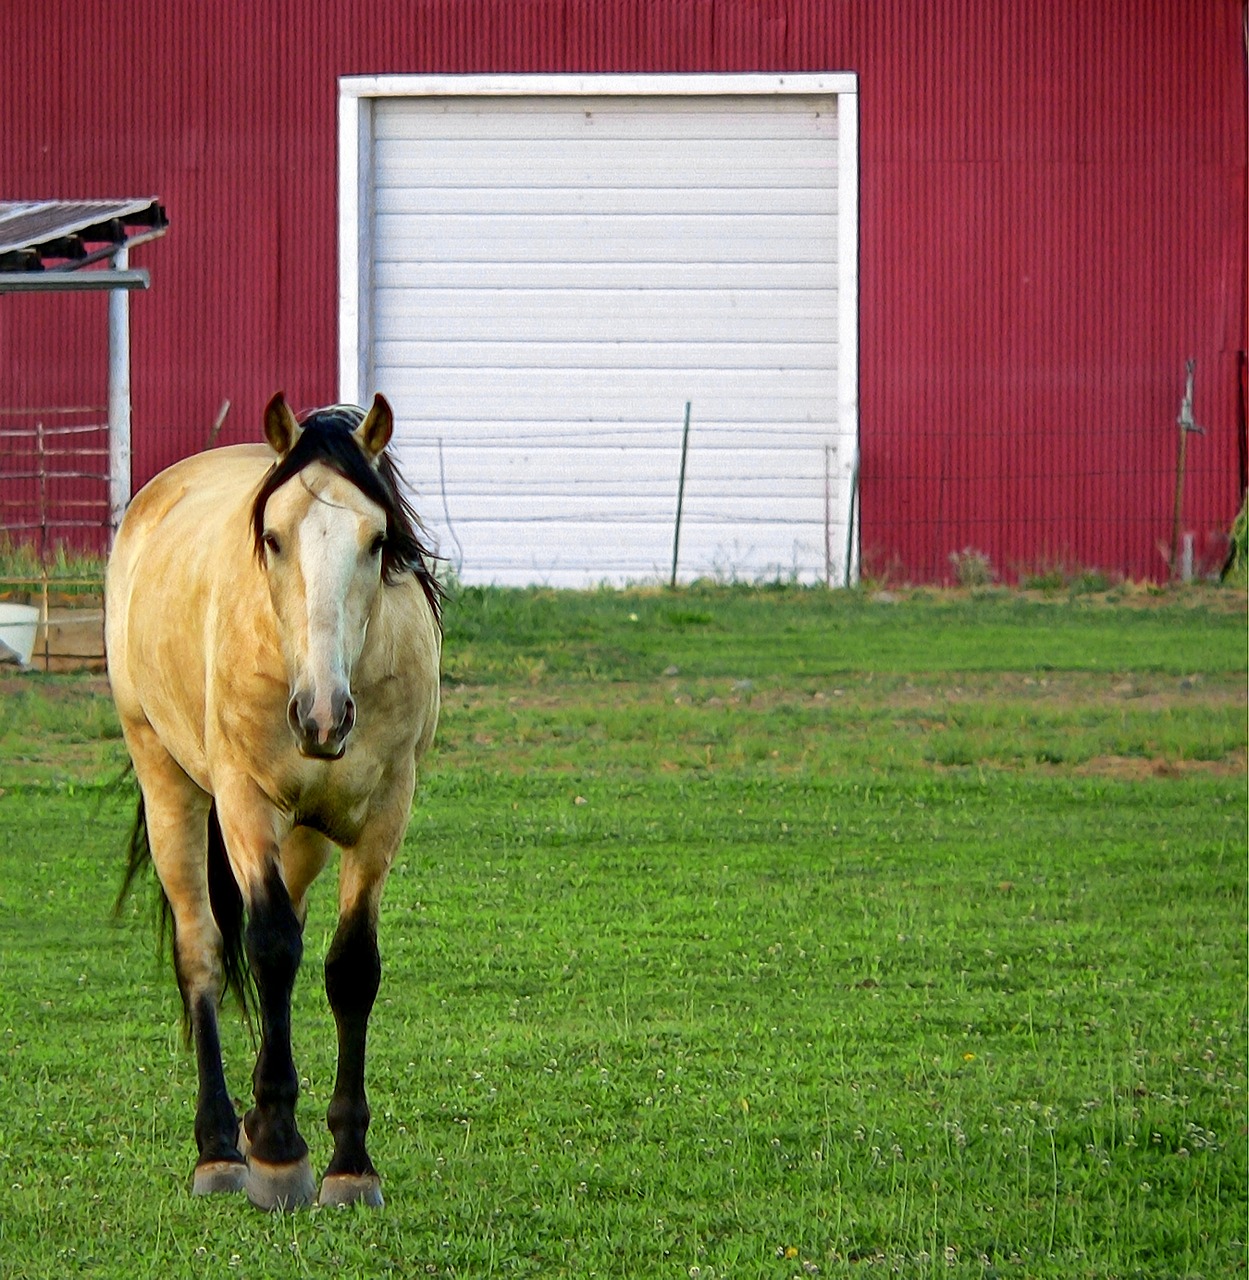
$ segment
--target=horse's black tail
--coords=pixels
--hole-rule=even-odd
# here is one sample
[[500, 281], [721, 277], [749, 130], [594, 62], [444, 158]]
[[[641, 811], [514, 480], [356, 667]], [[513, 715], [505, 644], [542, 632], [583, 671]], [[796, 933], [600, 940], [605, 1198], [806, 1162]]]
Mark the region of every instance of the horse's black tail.
[[[246, 952], [245, 939], [246, 916], [243, 896], [230, 867], [214, 802], [208, 814], [207, 875], [210, 907], [222, 936], [222, 961], [226, 987], [237, 999], [245, 1019], [252, 1024], [255, 1005], [255, 994]], [[144, 801], [140, 794], [130, 836], [126, 869], [113, 913], [118, 915], [136, 879], [152, 865]], [[174, 943], [176, 927], [170, 902], [158, 880], [159, 902], [159, 950], [163, 952], [167, 942]], [[190, 1016], [185, 985], [179, 967], [176, 946], [171, 946], [173, 962], [183, 999], [184, 1031], [190, 1034]]]
[[[148, 839], [144, 799], [140, 791], [137, 805], [136, 816], [129, 837], [127, 867], [113, 909], [114, 917], [119, 915], [137, 876], [149, 866], [152, 859]], [[162, 910], [161, 925], [163, 941], [168, 916]]]
[[210, 905], [223, 939], [222, 957], [226, 988], [235, 996], [246, 1020], [252, 1024], [255, 1011], [256, 994], [247, 956], [245, 938], [246, 916], [243, 896], [230, 865], [214, 801], [210, 808], [208, 819], [207, 871]]

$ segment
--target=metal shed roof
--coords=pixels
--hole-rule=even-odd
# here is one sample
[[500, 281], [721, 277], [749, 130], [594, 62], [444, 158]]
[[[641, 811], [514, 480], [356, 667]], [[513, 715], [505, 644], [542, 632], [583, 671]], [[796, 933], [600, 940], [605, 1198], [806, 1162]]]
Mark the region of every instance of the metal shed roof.
[[[128, 248], [163, 235], [169, 226], [165, 210], [156, 198], [125, 200], [0, 202], [0, 294], [81, 290], [107, 290], [109, 352], [108, 433], [110, 525], [115, 531], [131, 493], [131, 441], [129, 291], [149, 288], [148, 272], [129, 269]], [[91, 270], [79, 270], [96, 263], [106, 264]]]
[[169, 224], [164, 208], [154, 197], [122, 200], [0, 202], [0, 271], [44, 271], [53, 263], [55, 270], [74, 270], [113, 256], [121, 247], [162, 234]]

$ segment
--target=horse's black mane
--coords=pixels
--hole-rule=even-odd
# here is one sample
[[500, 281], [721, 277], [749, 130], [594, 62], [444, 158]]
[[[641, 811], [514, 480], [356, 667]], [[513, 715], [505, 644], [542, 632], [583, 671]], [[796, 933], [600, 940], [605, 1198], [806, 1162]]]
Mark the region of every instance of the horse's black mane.
[[263, 557], [264, 513], [271, 494], [313, 462], [321, 462], [355, 485], [362, 493], [380, 506], [386, 514], [386, 535], [382, 553], [382, 581], [392, 583], [411, 572], [420, 584], [436, 618], [440, 620], [442, 590], [428, 564], [434, 557], [422, 540], [423, 530], [418, 517], [401, 492], [401, 479], [388, 453], [383, 452], [372, 465], [351, 435], [366, 417], [364, 411], [354, 406], [335, 406], [311, 412], [302, 420], [302, 433], [293, 448], [271, 468], [260, 488], [252, 508], [252, 527], [256, 554]]

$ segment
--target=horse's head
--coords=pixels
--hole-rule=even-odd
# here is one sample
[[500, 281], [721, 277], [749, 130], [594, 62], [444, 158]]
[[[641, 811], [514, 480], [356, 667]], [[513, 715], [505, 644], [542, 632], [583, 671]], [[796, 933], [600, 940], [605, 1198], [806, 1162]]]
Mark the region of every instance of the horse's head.
[[382, 453], [393, 432], [393, 414], [387, 401], [378, 394], [367, 413], [351, 406], [319, 411], [300, 424], [279, 392], [266, 407], [264, 434], [279, 458], [261, 489], [253, 509], [253, 532], [275, 616], [289, 683], [287, 722], [302, 755], [331, 760], [342, 757], [357, 716], [350, 685], [354, 668], [363, 648], [371, 611], [388, 569], [388, 539], [403, 539], [402, 517], [406, 510]]

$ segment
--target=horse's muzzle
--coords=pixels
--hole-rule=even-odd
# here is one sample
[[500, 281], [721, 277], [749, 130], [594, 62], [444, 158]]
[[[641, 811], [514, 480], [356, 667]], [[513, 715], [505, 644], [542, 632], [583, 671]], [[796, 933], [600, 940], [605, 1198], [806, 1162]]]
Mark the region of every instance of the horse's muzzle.
[[314, 695], [307, 691], [296, 691], [289, 701], [287, 713], [288, 723], [300, 753], [309, 759], [336, 760], [344, 755], [347, 739], [355, 725], [356, 711], [354, 701], [346, 690], [336, 690], [331, 696], [328, 714], [318, 714]]

